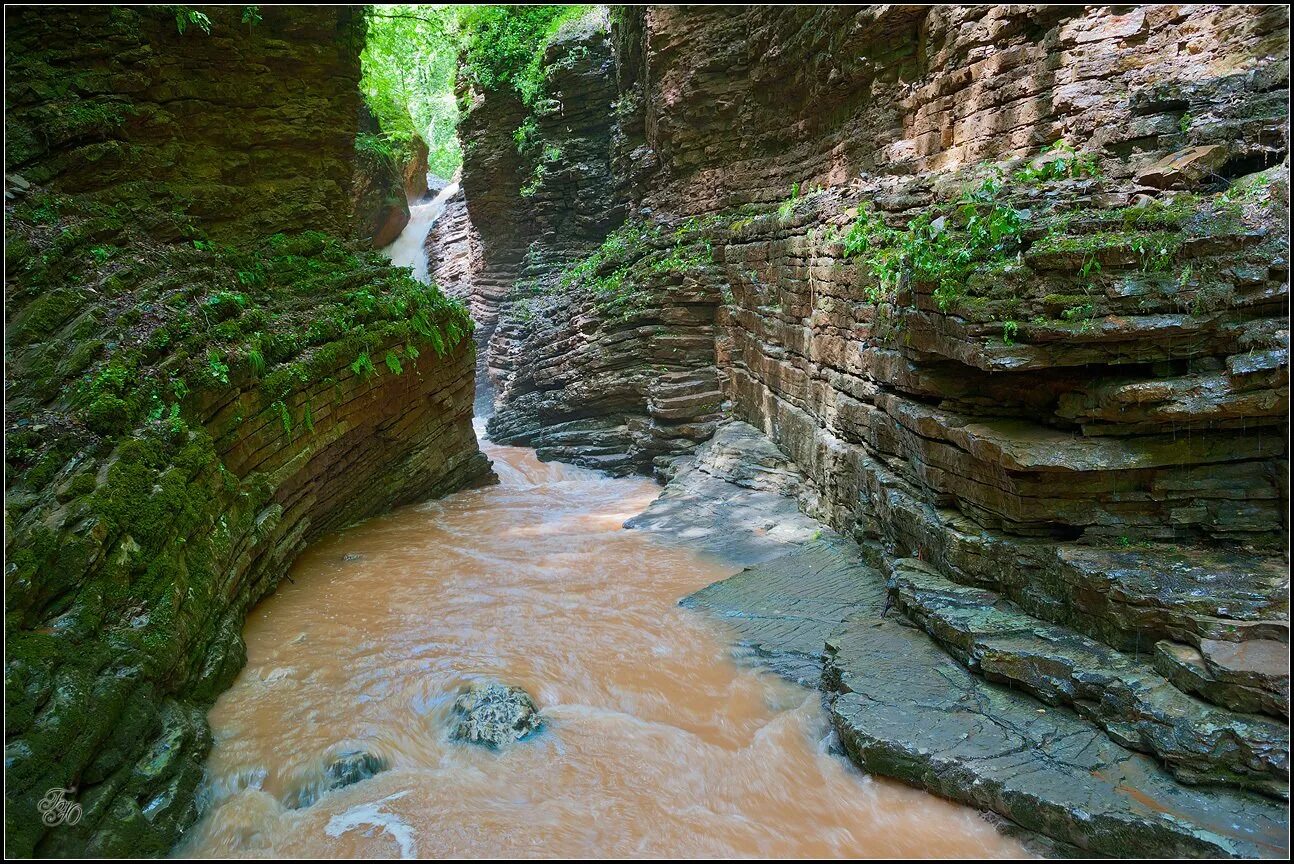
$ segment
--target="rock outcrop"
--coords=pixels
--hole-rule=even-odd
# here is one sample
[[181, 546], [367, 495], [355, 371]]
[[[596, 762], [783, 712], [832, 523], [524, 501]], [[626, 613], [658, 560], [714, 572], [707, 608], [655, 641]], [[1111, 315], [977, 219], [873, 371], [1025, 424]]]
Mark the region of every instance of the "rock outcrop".
[[523, 688], [496, 682], [477, 682], [468, 687], [456, 698], [453, 708], [454, 720], [450, 733], [451, 739], [497, 749], [530, 736], [542, 728], [543, 719], [532, 698]]
[[[757, 455], [772, 444], [744, 423], [725, 424], [644, 514], [626, 523], [751, 566], [680, 601], [717, 617], [735, 637], [737, 657], [809, 686], [822, 683], [840, 745], [863, 769], [913, 782], [951, 798], [1007, 816], [1024, 837], [1050, 854], [1279, 856], [1286, 847], [1284, 802], [1238, 790], [1218, 789], [1219, 780], [1271, 793], [1264, 784], [1282, 773], [1281, 725], [1258, 718], [1231, 715], [1184, 695], [1124, 655], [1059, 628], [1043, 628], [977, 589], [955, 586], [918, 561], [897, 561], [888, 580], [863, 548], [796, 512], [769, 519], [792, 500], [812, 495], [811, 484], [783, 462]], [[938, 636], [929, 640], [914, 621]], [[1178, 781], [1194, 772], [1190, 786]]]
[[[7, 17], [6, 292], [6, 854], [17, 856], [164, 855], [196, 816], [195, 793], [211, 741], [204, 711], [245, 662], [241, 631], [247, 609], [273, 589], [306, 543], [384, 509], [451, 491], [491, 475], [472, 434], [472, 325], [463, 307], [395, 270], [353, 237], [350, 209], [362, 27], [350, 8], [261, 8], [257, 21], [240, 20], [241, 8], [151, 8], [19, 9]], [[53, 788], [81, 807], [76, 824], [43, 823], [37, 804]]]
[[[868, 766], [1025, 823], [1028, 807], [1048, 815], [1027, 826], [1085, 851], [1271, 855], [1283, 824], [1266, 802], [1288, 797], [1288, 389], [1288, 21], [1271, 7], [873, 7], [631, 7], [613, 10], [608, 34], [554, 41], [548, 92], [561, 125], [515, 102], [466, 124], [465, 178], [466, 206], [482, 239], [483, 296], [498, 321], [484, 358], [497, 388], [491, 434], [588, 467], [669, 477], [729, 417], [765, 432], [805, 480], [794, 493], [802, 508], [857, 544], [857, 555], [880, 573], [914, 656], [956, 665], [958, 685], [938, 697], [959, 704], [1013, 685], [1012, 706], [1043, 706], [1053, 726], [1016, 730], [997, 743], [1068, 759], [1045, 741], [1087, 740], [1104, 762], [1153, 778], [1154, 800], [1252, 823], [1255, 837], [1212, 840], [1203, 814], [1188, 837], [1145, 827], [1143, 846], [1120, 816], [1085, 834], [1079, 797], [1050, 801], [1041, 785], [1012, 804], [1011, 781], [929, 760], [943, 731], [897, 721], [912, 706], [895, 694], [893, 729], [862, 731], [862, 709], [836, 712], [852, 754]], [[866, 674], [861, 640], [840, 642], [831, 682]], [[512, 133], [529, 127], [552, 156], [532, 175]], [[1115, 773], [1111, 795], [1145, 787]], [[588, 181], [611, 198], [578, 195]]]

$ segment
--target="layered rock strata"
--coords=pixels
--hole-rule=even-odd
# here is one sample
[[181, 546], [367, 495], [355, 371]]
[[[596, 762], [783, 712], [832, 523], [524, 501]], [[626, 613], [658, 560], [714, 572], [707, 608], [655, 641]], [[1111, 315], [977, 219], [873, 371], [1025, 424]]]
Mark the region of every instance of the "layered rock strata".
[[[490, 477], [472, 431], [473, 353], [467, 311], [348, 240], [361, 28], [349, 8], [270, 9], [249, 25], [237, 8], [20, 10], [6, 18], [7, 116], [15, 144], [6, 153], [6, 854], [18, 856], [164, 855], [197, 815], [196, 793], [211, 740], [204, 711], [244, 664], [241, 624], [249, 608], [274, 588], [307, 542], [392, 506], [438, 495]], [[77, 819], [44, 821], [39, 803], [54, 789], [79, 808]]]
[[[781, 512], [792, 500], [813, 495], [811, 482], [768, 451], [772, 443], [746, 424], [728, 423], [666, 487], [664, 495], [626, 526], [660, 533], [665, 540], [700, 545], [732, 561], [750, 563], [742, 572], [683, 599], [682, 604], [715, 616], [732, 633], [738, 658], [823, 690], [840, 748], [866, 770], [902, 779], [1010, 819], [1006, 827], [1046, 854], [1279, 857], [1288, 849], [1286, 805], [1267, 796], [1214, 785], [1225, 777], [1245, 776], [1237, 785], [1255, 788], [1284, 771], [1282, 745], [1267, 749], [1280, 725], [1254, 717], [1230, 717], [1177, 691], [1143, 665], [1061, 628], [1044, 628], [981, 591], [951, 584], [919, 561], [897, 561], [888, 579], [853, 542], [798, 513]], [[1177, 782], [1189, 770], [1205, 775], [1203, 787]]]
[[[838, 714], [841, 733], [891, 742], [890, 759], [857, 742], [850, 752], [868, 767], [1021, 820], [1030, 806], [1052, 813], [1032, 827], [1080, 849], [1167, 854], [1269, 854], [1282, 822], [1262, 799], [1288, 797], [1288, 446], [1288, 22], [1269, 7], [885, 7], [628, 8], [613, 11], [609, 38], [615, 88], [561, 89], [561, 110], [584, 117], [593, 102], [614, 120], [602, 141], [613, 195], [605, 239], [561, 274], [521, 280], [521, 261], [574, 255], [579, 244], [507, 230], [514, 268], [496, 270], [489, 301], [501, 311], [485, 360], [497, 385], [494, 437], [535, 445], [547, 457], [668, 478], [725, 417], [746, 421], [768, 435], [806, 481], [794, 494], [803, 508], [857, 543], [857, 556], [889, 576], [888, 602], [900, 606], [925, 657], [956, 657], [962, 702], [1004, 680], [1050, 706], [1056, 727], [1001, 741], [1064, 763], [1044, 742], [1083, 738], [1113, 763], [1153, 778], [1154, 800], [1181, 799], [1197, 816], [1212, 806], [1262, 836], [1205, 843], [1146, 827], [1143, 847], [1121, 816], [1088, 837], [1075, 798], [1046, 803], [1042, 787], [1018, 807], [1000, 782], [898, 754], [923, 754], [924, 725], [865, 730], [863, 709]], [[525, 110], [468, 132], [467, 170], [506, 161], [505, 133], [524, 126]], [[526, 179], [517, 161], [514, 178], [489, 189], [489, 206], [519, 212]], [[912, 583], [913, 560], [938, 583]], [[559, 150], [566, 128], [545, 128]], [[1206, 785], [1228, 788], [1208, 804]], [[892, 714], [914, 709], [898, 695]]]

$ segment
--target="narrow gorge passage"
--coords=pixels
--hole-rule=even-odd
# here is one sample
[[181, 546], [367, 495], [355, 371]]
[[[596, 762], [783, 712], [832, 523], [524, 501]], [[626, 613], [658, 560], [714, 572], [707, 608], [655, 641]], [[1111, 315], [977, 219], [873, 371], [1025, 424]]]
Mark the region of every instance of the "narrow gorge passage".
[[[584, 469], [537, 461], [532, 450], [481, 443], [502, 482], [378, 517], [318, 543], [298, 559], [289, 582], [253, 612], [247, 624], [248, 664], [209, 714], [216, 741], [209, 763], [211, 807], [178, 854], [212, 856], [772, 856], [1012, 856], [1022, 852], [976, 812], [889, 781], [870, 779], [827, 751], [827, 729], [818, 694], [733, 664], [725, 636], [711, 618], [675, 605], [680, 597], [730, 574], [734, 568], [620, 526], [654, 499], [659, 487], [647, 479], [615, 479]], [[446, 740], [451, 703], [462, 685], [487, 677], [520, 685], [535, 695], [549, 725], [532, 739], [499, 753]], [[299, 810], [287, 807], [337, 753], [356, 750], [379, 756], [390, 768]]]
[[5, 25], [5, 858], [273, 857], [984, 857], [1289, 858], [1289, 16], [1277, 5], [380, 5], [7, 7]]

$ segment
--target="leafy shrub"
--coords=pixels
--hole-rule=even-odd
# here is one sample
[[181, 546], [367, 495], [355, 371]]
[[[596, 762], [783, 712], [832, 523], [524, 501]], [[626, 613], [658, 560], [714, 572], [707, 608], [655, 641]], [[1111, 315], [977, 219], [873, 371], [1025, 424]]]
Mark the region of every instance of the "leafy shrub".
[[513, 90], [526, 105], [533, 105], [541, 94], [544, 74], [543, 55], [548, 44], [563, 26], [586, 15], [593, 7], [585, 5], [566, 6], [550, 5], [508, 6], [487, 5], [473, 7], [463, 15], [463, 27], [470, 35], [466, 40], [463, 66], [465, 74], [485, 90]]
[[909, 222], [905, 230], [890, 228], [872, 209], [864, 209], [844, 238], [844, 251], [849, 256], [865, 255], [864, 263], [878, 284], [869, 290], [869, 300], [876, 302], [897, 289], [905, 279], [933, 286], [933, 297], [944, 312], [961, 293], [970, 274], [985, 267], [1002, 268], [1014, 261], [1023, 245], [1024, 222], [1021, 213], [997, 198], [1001, 185], [995, 180], [989, 180], [976, 191], [965, 194], [949, 212], [935, 215], [927, 211]]

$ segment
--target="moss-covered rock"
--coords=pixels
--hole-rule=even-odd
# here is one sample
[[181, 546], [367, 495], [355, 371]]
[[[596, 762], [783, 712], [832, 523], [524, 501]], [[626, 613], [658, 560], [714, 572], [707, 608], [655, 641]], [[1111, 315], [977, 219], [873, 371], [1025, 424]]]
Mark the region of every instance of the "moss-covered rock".
[[[173, 11], [105, 8], [11, 15], [6, 37], [8, 119], [17, 144], [7, 152], [6, 201], [6, 852], [10, 855], [164, 855], [197, 815], [196, 791], [211, 741], [204, 713], [246, 660], [240, 632], [247, 609], [273, 589], [299, 551], [314, 538], [389, 507], [451, 491], [490, 473], [471, 428], [473, 369], [472, 325], [465, 309], [348, 238], [359, 49], [350, 10], [266, 10], [260, 23], [239, 21], [237, 7], [208, 9], [209, 27], [178, 32]], [[45, 825], [37, 804], [50, 789], [64, 789], [83, 814], [75, 824]]]

